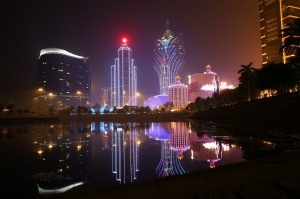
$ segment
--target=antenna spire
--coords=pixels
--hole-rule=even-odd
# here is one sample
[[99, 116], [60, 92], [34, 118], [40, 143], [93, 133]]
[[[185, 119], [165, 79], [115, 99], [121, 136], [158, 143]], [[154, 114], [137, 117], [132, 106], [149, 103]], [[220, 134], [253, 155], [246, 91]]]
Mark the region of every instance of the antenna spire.
[[166, 23], [166, 29], [169, 30], [169, 20], [167, 18]]

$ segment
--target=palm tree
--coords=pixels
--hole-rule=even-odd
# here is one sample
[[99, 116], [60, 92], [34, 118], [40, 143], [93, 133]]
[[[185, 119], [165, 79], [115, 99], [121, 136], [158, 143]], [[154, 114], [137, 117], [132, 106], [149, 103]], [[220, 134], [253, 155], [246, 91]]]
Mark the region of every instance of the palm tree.
[[300, 18], [296, 18], [292, 23], [287, 24], [287, 27], [281, 30], [280, 30], [282, 34], [281, 35], [284, 39], [284, 40], [280, 49], [279, 50], [280, 53], [284, 52], [288, 55], [290, 55], [294, 53], [295, 51], [295, 55], [298, 57], [300, 57]]
[[241, 68], [238, 72], [238, 74], [242, 74], [241, 75], [239, 78], [240, 83], [242, 84], [246, 82], [248, 91], [248, 101], [250, 101], [251, 100], [250, 95], [250, 80], [251, 76], [253, 76], [255, 70], [256, 72], [256, 69], [252, 67], [251, 67], [253, 63], [254, 62], [251, 62], [247, 65], [241, 65], [242, 69]]

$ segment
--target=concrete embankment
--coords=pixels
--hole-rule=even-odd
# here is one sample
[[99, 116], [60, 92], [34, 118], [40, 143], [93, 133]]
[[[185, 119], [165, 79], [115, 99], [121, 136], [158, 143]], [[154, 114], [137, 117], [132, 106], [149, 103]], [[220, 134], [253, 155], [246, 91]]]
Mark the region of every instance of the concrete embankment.
[[35, 123], [42, 123], [55, 122], [59, 122], [59, 117], [57, 116], [53, 116], [35, 115], [0, 115], [0, 125], [14, 125], [18, 124]]
[[112, 114], [78, 115], [67, 116], [45, 115], [0, 115], [0, 125], [10, 125], [21, 124], [32, 123], [65, 122], [77, 121], [86, 122], [98, 122], [102, 121], [113, 122], [147, 122], [145, 121], [158, 122], [179, 121], [188, 120], [184, 117], [189, 113], [159, 113], [157, 114]]
[[221, 124], [225, 126], [231, 127], [232, 129], [237, 128], [244, 131], [245, 130], [249, 131], [249, 133], [257, 131], [268, 132], [280, 132], [289, 134], [298, 133], [300, 132], [300, 92], [296, 92], [284, 95], [256, 100], [248, 102], [230, 106], [222, 107], [190, 114], [186, 117], [190, 119], [208, 121], [212, 121], [217, 124]]
[[60, 116], [60, 118], [59, 118], [61, 122], [68, 121], [83, 121], [92, 122], [90, 121], [96, 122], [103, 121], [124, 122], [143, 122], [147, 121], [156, 122], [179, 121], [186, 120], [185, 116], [189, 114], [187, 113], [159, 113], [155, 114], [108, 114], [88, 115], [84, 115], [64, 116]]

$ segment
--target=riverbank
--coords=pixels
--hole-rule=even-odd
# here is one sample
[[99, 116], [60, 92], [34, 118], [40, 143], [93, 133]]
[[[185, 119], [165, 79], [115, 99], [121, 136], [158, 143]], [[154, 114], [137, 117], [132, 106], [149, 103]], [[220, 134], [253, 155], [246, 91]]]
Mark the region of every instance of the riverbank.
[[78, 121], [83, 122], [137, 122], [145, 122], [149, 121], [154, 122], [162, 122], [179, 121], [188, 120], [184, 117], [189, 114], [186, 112], [180, 112], [178, 113], [159, 113], [151, 114], [153, 113], [145, 114], [104, 114], [82, 115], [71, 115], [67, 116], [51, 115], [0, 115], [0, 125], [4, 125], [34, 123], [45, 123], [70, 122], [74, 122]]
[[206, 199], [215, 198], [235, 199], [246, 198], [254, 199], [261, 198], [300, 198], [300, 173], [299, 166], [300, 162], [299, 153], [289, 153], [276, 156], [253, 160], [235, 164], [221, 166], [213, 169], [201, 170], [196, 172], [192, 172], [182, 175], [165, 177], [132, 184], [93, 188], [55, 195], [43, 197], [41, 198], [53, 198], [57, 199], [70, 198], [128, 198], [132, 199], [137, 198], [142, 198], [146, 199], [159, 198], [168, 199], [181, 198], [179, 199], [190, 198]]
[[110, 121], [117, 122], [144, 122], [148, 121], [155, 122], [160, 122], [177, 121], [181, 121], [187, 119], [184, 117], [188, 115], [188, 113], [186, 112], [181, 112], [175, 113], [171, 112], [173, 113], [159, 113], [151, 114], [153, 113], [145, 114], [104, 114], [84, 115], [60, 116], [58, 120], [62, 122], [69, 121], [77, 121], [96, 122], [103, 121], [112, 122]]
[[209, 110], [193, 113], [187, 116], [187, 118], [196, 120], [207, 121], [211, 121], [217, 125], [222, 126], [231, 131], [242, 132], [245, 134], [250, 134], [265, 135], [266, 133], [281, 136], [287, 135], [296, 136], [300, 133], [300, 92], [296, 92], [285, 95], [261, 99], [235, 105], [217, 108]]

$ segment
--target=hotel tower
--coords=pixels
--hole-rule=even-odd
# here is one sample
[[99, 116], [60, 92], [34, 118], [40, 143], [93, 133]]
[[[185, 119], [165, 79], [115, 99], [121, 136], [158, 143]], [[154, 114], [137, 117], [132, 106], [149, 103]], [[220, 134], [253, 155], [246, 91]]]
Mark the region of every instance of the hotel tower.
[[259, 0], [260, 29], [261, 31], [261, 40], [262, 54], [263, 64], [266, 64], [270, 62], [280, 63], [281, 62], [286, 63], [289, 57], [294, 55], [285, 55], [285, 53], [279, 54], [279, 49], [282, 45], [284, 38], [281, 38], [280, 34], [280, 30], [286, 28], [289, 23], [293, 22], [294, 19], [300, 17], [300, 0]]
[[123, 39], [123, 43], [118, 51], [118, 58], [115, 59], [115, 65], [111, 66], [111, 107], [122, 107], [126, 105], [131, 106], [136, 106], [137, 81], [137, 68], [134, 64], [134, 60], [132, 58], [132, 51], [126, 43], [128, 41], [125, 39]]
[[184, 58], [185, 53], [184, 46], [183, 37], [183, 33], [179, 33], [175, 36], [169, 29], [169, 22], [167, 19], [166, 23], [167, 27], [165, 32], [162, 38], [154, 40], [155, 45], [154, 46], [154, 67], [157, 73], [159, 78], [160, 90], [160, 95], [168, 94], [168, 89], [171, 84], [175, 82], [175, 78], [185, 65]]

